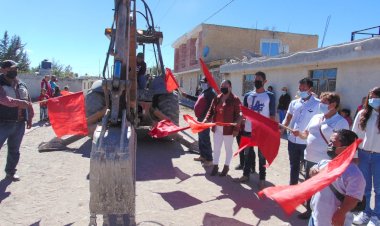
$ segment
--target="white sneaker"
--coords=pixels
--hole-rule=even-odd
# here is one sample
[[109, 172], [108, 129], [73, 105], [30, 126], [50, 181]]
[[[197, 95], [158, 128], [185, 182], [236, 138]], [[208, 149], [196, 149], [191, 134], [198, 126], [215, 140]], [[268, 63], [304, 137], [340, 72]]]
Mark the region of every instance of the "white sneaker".
[[361, 225], [366, 224], [369, 222], [370, 218], [366, 213], [362, 212], [359, 213], [359, 214], [354, 217], [353, 224], [357, 225]]
[[378, 217], [376, 216], [372, 216], [370, 219], [368, 224], [366, 225], [369, 226], [380, 226], [380, 221]]

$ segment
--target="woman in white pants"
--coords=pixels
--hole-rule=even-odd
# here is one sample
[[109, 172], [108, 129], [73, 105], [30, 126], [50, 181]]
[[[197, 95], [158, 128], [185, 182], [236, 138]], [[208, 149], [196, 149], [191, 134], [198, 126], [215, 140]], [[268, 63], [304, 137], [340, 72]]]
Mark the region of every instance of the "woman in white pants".
[[219, 175], [222, 176], [226, 176], [229, 170], [229, 166], [231, 162], [232, 158], [233, 150], [232, 151], [233, 138], [239, 133], [241, 117], [241, 112], [240, 107], [241, 103], [238, 97], [231, 93], [232, 88], [230, 80], [224, 80], [221, 84], [221, 93], [213, 101], [204, 122], [213, 122], [234, 123], [234, 126], [216, 126], [211, 129], [214, 133], [213, 168], [210, 175], [215, 176], [218, 172], [219, 167], [218, 167], [221, 151], [222, 144], [224, 143], [226, 154], [226, 158], [223, 170]]

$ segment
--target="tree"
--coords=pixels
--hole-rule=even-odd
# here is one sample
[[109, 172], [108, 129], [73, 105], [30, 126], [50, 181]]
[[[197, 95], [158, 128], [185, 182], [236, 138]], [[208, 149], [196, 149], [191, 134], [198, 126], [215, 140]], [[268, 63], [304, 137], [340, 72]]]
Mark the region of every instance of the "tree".
[[7, 31], [5, 31], [2, 39], [0, 39], [0, 61], [9, 60], [13, 60], [19, 63], [19, 69], [22, 71], [29, 71], [29, 69], [30, 61], [27, 53], [24, 48], [27, 44], [23, 44], [20, 37], [16, 35], [14, 35], [11, 39], [9, 36]]

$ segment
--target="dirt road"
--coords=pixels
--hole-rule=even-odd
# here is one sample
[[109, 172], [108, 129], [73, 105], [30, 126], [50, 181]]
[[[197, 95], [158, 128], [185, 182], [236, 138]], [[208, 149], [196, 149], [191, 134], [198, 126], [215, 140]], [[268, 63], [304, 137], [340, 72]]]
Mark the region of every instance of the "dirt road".
[[[256, 174], [251, 176], [251, 181], [247, 184], [240, 184], [233, 182], [232, 178], [241, 176], [243, 172], [232, 169], [227, 177], [212, 177], [208, 175], [210, 168], [203, 168], [200, 163], [192, 161], [197, 155], [187, 152], [186, 148], [177, 143], [169, 141], [157, 141], [146, 135], [146, 131], [138, 130], [136, 218], [138, 225], [158, 225], [193, 226], [204, 225], [211, 226], [216, 225], [220, 226], [273, 225], [307, 225], [306, 221], [299, 221], [296, 217], [297, 212], [288, 218], [275, 203], [267, 200], [259, 200], [256, 195], [258, 178]], [[4, 180], [0, 181], [0, 226], [17, 225], [88, 225], [89, 219], [88, 203], [89, 199], [89, 184], [88, 180], [91, 140], [87, 138], [82, 139], [70, 145], [68, 150], [42, 153], [37, 152], [38, 145], [43, 141], [47, 141], [55, 136], [51, 128], [35, 122], [33, 128], [27, 132], [22, 143], [21, 152], [21, 157], [18, 167], [18, 173], [21, 177], [21, 181], [13, 183]], [[288, 184], [289, 170], [286, 147], [286, 141], [282, 140], [279, 156], [267, 172], [268, 185], [279, 184]], [[6, 145], [0, 152], [0, 163], [4, 168], [6, 155]], [[35, 121], [38, 121], [38, 107], [35, 105], [36, 113]], [[232, 167], [238, 163], [238, 159], [234, 157]], [[181, 113], [192, 113], [183, 108]], [[0, 178], [4, 178], [5, 173], [1, 170]], [[305, 208], [299, 207], [298, 211], [303, 212]], [[102, 222], [98, 216], [98, 223]], [[224, 161], [223, 154], [220, 160]]]

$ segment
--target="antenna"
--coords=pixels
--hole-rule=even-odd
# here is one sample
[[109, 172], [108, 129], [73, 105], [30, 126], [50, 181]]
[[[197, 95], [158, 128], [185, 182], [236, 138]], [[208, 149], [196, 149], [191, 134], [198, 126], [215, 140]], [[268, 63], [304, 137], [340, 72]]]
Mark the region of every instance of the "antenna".
[[331, 17], [331, 16], [330, 14], [327, 18], [327, 19], [324, 32], [323, 39], [322, 38], [321, 48], [322, 48], [324, 43], [325, 37], [327, 32]]

